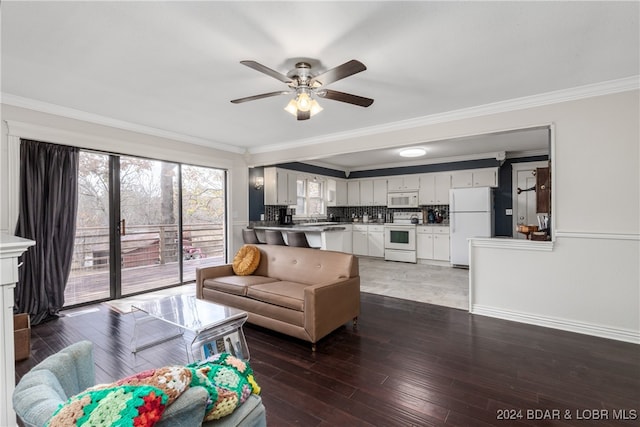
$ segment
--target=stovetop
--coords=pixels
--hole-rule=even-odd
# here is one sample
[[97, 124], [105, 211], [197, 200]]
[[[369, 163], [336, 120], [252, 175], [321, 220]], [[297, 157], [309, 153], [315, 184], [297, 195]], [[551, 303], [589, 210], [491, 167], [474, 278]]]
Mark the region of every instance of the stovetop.
[[394, 212], [393, 217], [393, 223], [385, 223], [385, 225], [394, 225], [392, 226], [404, 225], [415, 226], [416, 224], [412, 224], [412, 219], [416, 218], [418, 219], [418, 225], [423, 223], [422, 218], [422, 212], [418, 211], [412, 211], [408, 212]]

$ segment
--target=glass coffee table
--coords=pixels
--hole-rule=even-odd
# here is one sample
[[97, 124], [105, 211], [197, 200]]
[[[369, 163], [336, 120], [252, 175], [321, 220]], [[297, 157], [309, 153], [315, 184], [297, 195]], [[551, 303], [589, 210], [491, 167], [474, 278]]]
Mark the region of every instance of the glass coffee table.
[[[132, 304], [132, 312], [135, 318], [134, 329], [132, 339], [132, 352], [135, 353], [181, 336], [184, 340], [187, 354], [189, 361], [203, 360], [217, 353], [226, 352], [244, 360], [249, 360], [249, 351], [242, 328], [248, 317], [247, 313], [241, 310], [199, 299], [192, 295], [177, 295], [154, 300]], [[158, 337], [148, 341], [143, 340], [147, 336]]]

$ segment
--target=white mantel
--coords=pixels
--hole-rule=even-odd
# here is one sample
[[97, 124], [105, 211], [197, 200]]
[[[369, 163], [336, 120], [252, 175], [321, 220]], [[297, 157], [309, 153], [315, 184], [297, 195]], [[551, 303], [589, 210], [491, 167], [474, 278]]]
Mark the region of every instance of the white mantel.
[[0, 426], [16, 426], [16, 417], [12, 405], [12, 396], [15, 386], [15, 367], [13, 322], [14, 290], [18, 277], [18, 257], [31, 246], [35, 245], [35, 241], [0, 233], [0, 271], [1, 283], [0, 302], [2, 309], [2, 326], [0, 330], [2, 346], [0, 353], [2, 357], [2, 366], [0, 366], [0, 386], [2, 390], [0, 402]]

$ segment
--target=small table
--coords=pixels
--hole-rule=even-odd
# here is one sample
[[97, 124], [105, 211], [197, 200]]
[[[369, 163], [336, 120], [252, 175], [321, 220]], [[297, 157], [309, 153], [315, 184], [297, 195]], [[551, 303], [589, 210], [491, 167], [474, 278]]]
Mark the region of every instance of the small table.
[[[244, 360], [249, 360], [249, 353], [242, 327], [248, 316], [245, 311], [199, 299], [192, 295], [177, 295], [154, 300], [132, 304], [132, 311], [135, 317], [134, 330], [132, 340], [132, 352], [134, 353], [178, 337], [183, 337], [189, 361], [204, 359], [217, 353], [226, 352]], [[146, 343], [140, 343], [140, 334], [148, 334], [150, 330], [142, 326], [154, 320], [159, 320], [177, 328], [177, 332]], [[185, 335], [185, 331], [189, 331], [193, 337], [189, 340]]]

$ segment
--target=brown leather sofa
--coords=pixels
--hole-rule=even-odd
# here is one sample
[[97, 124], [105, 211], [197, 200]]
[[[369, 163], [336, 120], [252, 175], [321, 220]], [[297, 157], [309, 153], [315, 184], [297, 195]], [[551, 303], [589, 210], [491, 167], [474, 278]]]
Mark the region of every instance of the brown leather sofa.
[[312, 343], [313, 351], [317, 341], [352, 319], [356, 326], [360, 310], [360, 283], [358, 258], [350, 254], [316, 249], [271, 245], [258, 245], [261, 254], [259, 266], [254, 274], [246, 276], [235, 275], [231, 264], [196, 269], [196, 294], [198, 298], [241, 309], [248, 313], [248, 322], [286, 334]]

